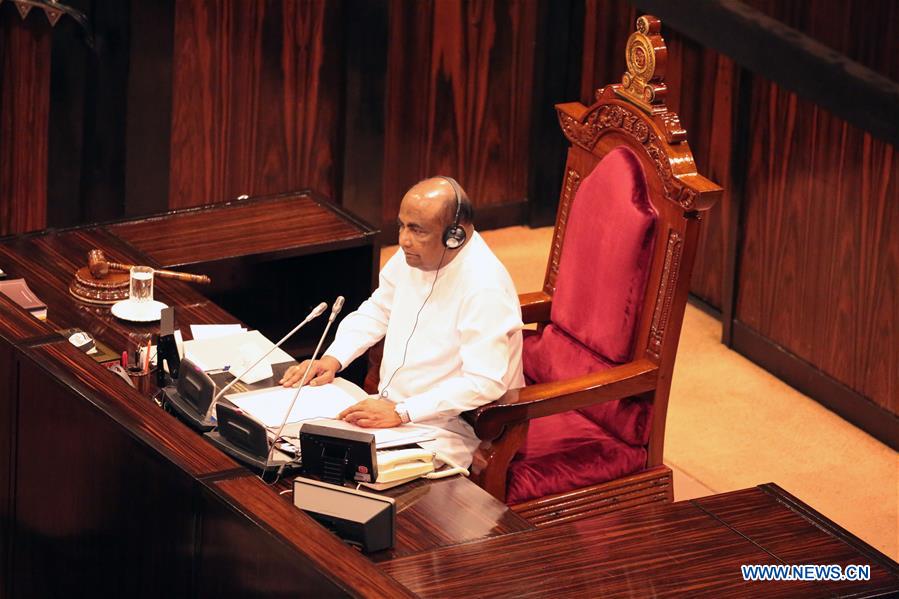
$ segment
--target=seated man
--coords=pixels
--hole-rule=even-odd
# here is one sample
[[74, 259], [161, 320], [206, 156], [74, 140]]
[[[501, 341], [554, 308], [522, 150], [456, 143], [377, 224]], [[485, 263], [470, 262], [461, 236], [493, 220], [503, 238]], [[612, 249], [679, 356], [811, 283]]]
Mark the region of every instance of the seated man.
[[[311, 368], [309, 385], [331, 383], [335, 374], [384, 337], [384, 353], [380, 368], [379, 395], [362, 401], [342, 412], [339, 417], [356, 425], [369, 428], [385, 428], [411, 422], [435, 427], [435, 441], [421, 444], [440, 454], [441, 460], [467, 468], [479, 443], [470, 426], [459, 417], [460, 413], [493, 401], [510, 389], [523, 386], [521, 312], [517, 294], [508, 272], [472, 227], [473, 210], [469, 199], [453, 179], [437, 177], [418, 182], [403, 197], [398, 216], [400, 249], [381, 270], [378, 289], [356, 311], [346, 316], [339, 326], [334, 343]], [[298, 385], [309, 361], [288, 369], [280, 382], [285, 386]]]

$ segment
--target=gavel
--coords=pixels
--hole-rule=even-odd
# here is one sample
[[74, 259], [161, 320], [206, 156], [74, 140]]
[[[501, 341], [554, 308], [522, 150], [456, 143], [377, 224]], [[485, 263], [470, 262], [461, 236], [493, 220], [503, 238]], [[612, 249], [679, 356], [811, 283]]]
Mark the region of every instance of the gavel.
[[[133, 265], [118, 263], [107, 260], [102, 250], [98, 249], [92, 249], [87, 253], [88, 263], [88, 267], [92, 275], [96, 278], [103, 278], [108, 274], [109, 270], [130, 271]], [[208, 284], [212, 282], [208, 276], [160, 269], [154, 271], [154, 274], [159, 277], [172, 278], [178, 280], [195, 283]]]

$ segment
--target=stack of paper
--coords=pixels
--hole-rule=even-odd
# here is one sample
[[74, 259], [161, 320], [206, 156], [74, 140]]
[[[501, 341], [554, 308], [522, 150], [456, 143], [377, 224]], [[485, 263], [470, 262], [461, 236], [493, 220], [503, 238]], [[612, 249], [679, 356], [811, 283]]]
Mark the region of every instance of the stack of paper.
[[217, 325], [209, 324], [190, 324], [191, 335], [194, 340], [203, 340], [224, 337], [248, 331], [247, 329], [239, 324], [221, 324]]
[[[373, 429], [359, 427], [335, 418], [344, 410], [369, 396], [357, 385], [338, 377], [331, 384], [315, 387], [303, 386], [286, 420], [287, 424], [282, 432], [283, 437], [298, 437], [301, 425], [308, 422], [335, 428], [374, 433], [377, 448], [395, 447], [435, 439], [431, 427], [409, 424], [387, 429]], [[249, 416], [261, 423], [273, 434], [285, 420], [285, 415], [297, 392], [296, 388], [273, 387], [267, 389], [227, 395], [225, 397]]]
[[[204, 371], [208, 371], [229, 369], [232, 365], [246, 361], [245, 348], [250, 346], [257, 359], [274, 347], [274, 343], [267, 339], [258, 331], [245, 332], [204, 339], [196, 339], [184, 343], [184, 356]], [[291, 355], [278, 348], [268, 355], [265, 361], [270, 365], [292, 361]]]

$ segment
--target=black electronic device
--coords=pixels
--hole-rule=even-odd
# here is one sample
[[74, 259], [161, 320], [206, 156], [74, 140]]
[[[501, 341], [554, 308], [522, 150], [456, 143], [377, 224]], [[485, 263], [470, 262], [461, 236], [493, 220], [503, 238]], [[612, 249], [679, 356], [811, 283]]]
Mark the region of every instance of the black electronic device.
[[395, 502], [392, 498], [311, 479], [296, 477], [293, 484], [294, 505], [302, 510], [343, 539], [362, 548], [366, 553], [388, 549], [394, 546], [396, 513]]
[[346, 480], [374, 483], [377, 479], [377, 460], [374, 434], [337, 428], [318, 424], [304, 423], [300, 430], [300, 445], [304, 474], [319, 478], [324, 481], [339, 484]]
[[184, 359], [180, 364], [177, 384], [166, 386], [163, 390], [167, 406], [191, 427], [202, 432], [211, 430], [215, 425], [215, 421], [207, 415], [209, 406], [212, 402], [216, 387], [213, 379], [189, 359]]
[[461, 207], [461, 188], [457, 181], [453, 178], [448, 176], [440, 176], [444, 179], [449, 182], [453, 189], [456, 202], [456, 209], [453, 223], [444, 230], [442, 238], [444, 246], [448, 249], [454, 250], [459, 248], [464, 244], [467, 234], [464, 228], [460, 225]]
[[164, 363], [166, 364], [168, 372], [172, 379], [177, 379], [179, 375], [180, 363], [180, 358], [174, 334], [174, 308], [168, 307], [161, 310], [160, 323], [160, 331], [157, 343], [156, 363], [157, 367], [157, 386], [164, 387], [166, 383]]
[[210, 441], [236, 460], [256, 470], [263, 472], [276, 470], [284, 466], [299, 465], [294, 458], [285, 455], [278, 451], [272, 451], [271, 460], [267, 460], [270, 448], [267, 431], [264, 425], [235, 408], [219, 402], [215, 407], [217, 423], [217, 428], [204, 434]]

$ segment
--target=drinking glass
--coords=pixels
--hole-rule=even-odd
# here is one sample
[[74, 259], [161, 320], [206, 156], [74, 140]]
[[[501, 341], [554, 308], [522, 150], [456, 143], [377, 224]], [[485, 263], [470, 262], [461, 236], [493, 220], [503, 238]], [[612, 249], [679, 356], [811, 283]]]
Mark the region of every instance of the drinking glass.
[[153, 289], [154, 269], [147, 266], [132, 266], [130, 270], [130, 280], [129, 293], [131, 301], [137, 303], [148, 303], [153, 301]]

